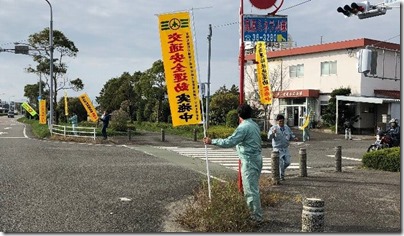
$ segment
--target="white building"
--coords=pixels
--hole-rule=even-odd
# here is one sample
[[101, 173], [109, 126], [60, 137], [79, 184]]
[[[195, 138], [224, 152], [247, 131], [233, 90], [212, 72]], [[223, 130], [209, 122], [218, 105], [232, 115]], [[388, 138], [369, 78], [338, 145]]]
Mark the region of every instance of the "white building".
[[[384, 126], [390, 117], [400, 119], [400, 84], [401, 78], [400, 45], [391, 43], [362, 38], [358, 39], [272, 51], [267, 52], [270, 75], [270, 80], [274, 98], [270, 120], [273, 125], [273, 117], [280, 113], [285, 115], [289, 126], [300, 126], [304, 115], [307, 111], [314, 113], [313, 121], [320, 121], [324, 111], [327, 106], [333, 90], [341, 88], [351, 88], [351, 96], [337, 96], [340, 105], [348, 105], [353, 112], [362, 118], [353, 125], [359, 133], [373, 133], [377, 125]], [[247, 101], [256, 99], [257, 83], [255, 54], [246, 55], [245, 72], [245, 97]], [[368, 47], [377, 52], [377, 57], [372, 63], [372, 70], [366, 74], [358, 72], [358, 54], [361, 49]]]

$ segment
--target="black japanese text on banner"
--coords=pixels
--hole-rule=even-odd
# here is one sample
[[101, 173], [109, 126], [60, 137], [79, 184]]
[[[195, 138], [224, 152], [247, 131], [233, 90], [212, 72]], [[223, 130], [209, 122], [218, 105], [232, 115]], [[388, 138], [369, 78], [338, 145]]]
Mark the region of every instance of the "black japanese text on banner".
[[167, 90], [171, 113], [173, 126], [200, 124], [202, 119], [199, 96], [199, 92], [194, 52], [193, 39], [190, 16], [189, 12], [176, 12], [178, 13], [165, 14], [159, 15], [159, 23], [160, 37], [166, 82], [167, 86]]

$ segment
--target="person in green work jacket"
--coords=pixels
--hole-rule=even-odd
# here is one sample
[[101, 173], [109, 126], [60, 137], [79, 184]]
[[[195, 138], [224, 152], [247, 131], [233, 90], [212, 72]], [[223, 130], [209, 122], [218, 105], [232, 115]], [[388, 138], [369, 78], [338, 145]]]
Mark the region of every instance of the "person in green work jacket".
[[257, 223], [262, 223], [263, 219], [263, 215], [260, 198], [259, 181], [263, 163], [261, 152], [261, 143], [262, 141], [258, 125], [251, 119], [252, 115], [252, 108], [246, 104], [241, 104], [237, 109], [239, 120], [239, 124], [238, 126], [231, 136], [224, 139], [212, 139], [206, 136], [203, 140], [205, 144], [211, 144], [225, 148], [236, 147], [238, 155], [241, 161], [241, 171], [244, 195], [248, 206], [251, 212], [251, 220]]

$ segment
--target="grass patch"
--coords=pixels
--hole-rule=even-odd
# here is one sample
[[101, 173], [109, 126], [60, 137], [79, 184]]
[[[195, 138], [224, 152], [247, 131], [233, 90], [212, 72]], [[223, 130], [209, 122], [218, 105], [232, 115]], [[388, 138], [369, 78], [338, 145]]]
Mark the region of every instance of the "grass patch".
[[208, 186], [205, 180], [198, 189], [194, 193], [193, 197], [186, 204], [186, 210], [178, 215], [176, 221], [189, 230], [193, 232], [248, 232], [252, 230], [252, 226], [248, 224], [249, 211], [243, 196], [238, 191], [236, 183], [223, 183], [214, 179], [211, 183], [211, 200], [209, 200], [208, 191]]
[[[205, 180], [194, 192], [193, 196], [186, 201], [184, 211], [176, 216], [176, 221], [186, 229], [192, 232], [254, 232], [258, 229], [254, 223], [248, 220], [250, 213], [243, 195], [239, 192], [236, 181], [230, 182], [222, 182], [215, 180], [211, 180], [211, 200], [209, 200], [207, 180]], [[265, 176], [260, 179], [261, 204], [264, 210], [269, 207], [277, 207], [282, 205], [283, 203], [292, 201], [297, 202], [301, 202], [303, 198], [299, 195], [273, 191], [270, 188], [272, 184], [269, 177]]]
[[203, 137], [203, 126], [201, 125], [192, 125], [173, 127], [171, 123], [165, 123], [159, 122], [161, 123], [151, 122], [135, 122], [132, 124], [128, 123], [128, 128], [132, 129], [133, 130], [141, 130], [153, 132], [161, 132], [161, 129], [164, 129], [164, 132], [167, 134], [177, 135], [191, 139], [193, 139], [194, 135], [194, 130], [196, 130], [197, 134], [197, 139], [202, 139]]
[[18, 119], [19, 122], [31, 125], [33, 134], [37, 137], [40, 138], [45, 138], [50, 136], [50, 132], [47, 125], [45, 124], [39, 124], [39, 121], [37, 120], [32, 119], [28, 119], [24, 117]]

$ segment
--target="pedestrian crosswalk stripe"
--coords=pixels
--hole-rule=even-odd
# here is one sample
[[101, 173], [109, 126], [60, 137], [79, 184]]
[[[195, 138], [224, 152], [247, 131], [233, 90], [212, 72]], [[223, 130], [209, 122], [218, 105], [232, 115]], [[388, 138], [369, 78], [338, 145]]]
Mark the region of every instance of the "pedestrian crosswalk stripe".
[[[209, 162], [216, 163], [226, 167], [227, 168], [232, 169], [238, 171], [239, 165], [239, 158], [235, 149], [229, 149], [197, 148], [193, 148], [171, 147], [164, 147], [160, 146], [156, 148], [158, 148], [172, 151], [177, 153], [183, 156], [198, 158], [206, 161], [206, 151], [207, 153]], [[269, 157], [262, 156], [263, 160], [263, 164], [262, 173], [271, 173], [272, 169], [271, 165], [272, 159]], [[294, 170], [299, 170], [299, 163], [291, 163], [287, 169]], [[311, 168], [310, 166], [306, 168]]]

